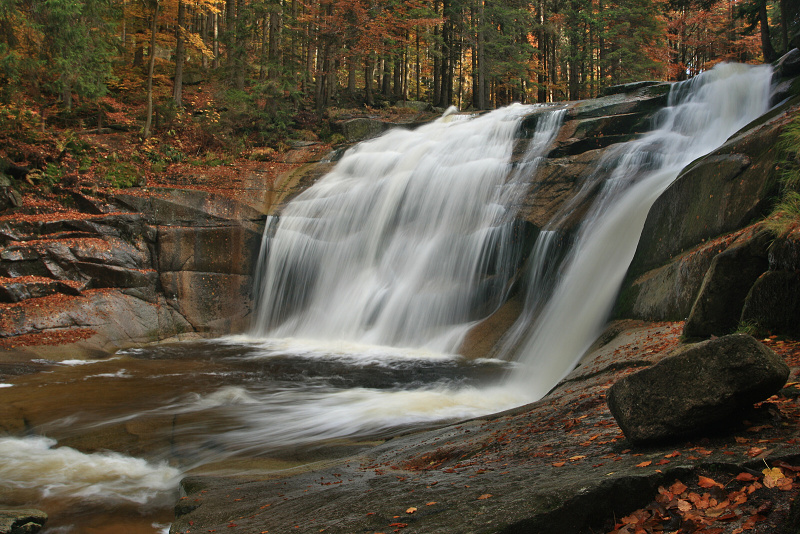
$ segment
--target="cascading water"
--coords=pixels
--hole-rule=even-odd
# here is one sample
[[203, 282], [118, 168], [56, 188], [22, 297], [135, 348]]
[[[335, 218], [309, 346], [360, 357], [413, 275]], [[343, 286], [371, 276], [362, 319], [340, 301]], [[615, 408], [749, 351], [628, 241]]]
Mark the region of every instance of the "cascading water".
[[[580, 226], [573, 244], [552, 280], [553, 269], [531, 268], [529, 287], [540, 292], [547, 288], [549, 296], [544, 304], [529, 293], [527, 309], [510, 333], [507, 346], [516, 348], [521, 365], [511, 385], [527, 392], [531, 399], [538, 399], [568, 373], [598, 336], [610, 312], [622, 281], [635, 252], [648, 211], [658, 197], [691, 161], [716, 149], [738, 130], [767, 111], [770, 91], [771, 68], [767, 66], [752, 67], [734, 64], [723, 64], [689, 81], [673, 86], [669, 96], [669, 105], [656, 116], [656, 129], [641, 138], [615, 147], [597, 165], [597, 170], [583, 185], [583, 190], [593, 189], [601, 179], [600, 191]], [[571, 212], [572, 205], [568, 204], [544, 229], [556, 234]], [[551, 248], [538, 253], [546, 256], [554, 254]]]
[[450, 114], [415, 131], [397, 130], [349, 150], [332, 172], [293, 201], [282, 214], [275, 236], [270, 240], [268, 263], [253, 333], [262, 336], [342, 340], [377, 345], [424, 348], [449, 354], [455, 351], [478, 310], [491, 310], [501, 303], [511, 277], [517, 267], [520, 249], [511, 238], [513, 213], [510, 207], [532, 175], [530, 167], [544, 154], [559, 126], [561, 112], [548, 112], [547, 120], [541, 120], [525, 157], [509, 180], [512, 152], [520, 120], [534, 110], [532, 106], [515, 105], [476, 118]]

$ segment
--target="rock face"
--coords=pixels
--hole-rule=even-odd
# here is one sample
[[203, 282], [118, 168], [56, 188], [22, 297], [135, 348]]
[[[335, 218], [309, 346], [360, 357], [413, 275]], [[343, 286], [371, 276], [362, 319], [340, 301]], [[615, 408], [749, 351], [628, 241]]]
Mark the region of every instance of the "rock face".
[[634, 442], [648, 442], [690, 434], [707, 428], [770, 396], [784, 386], [789, 374], [789, 368], [779, 356], [749, 335], [737, 334], [692, 345], [679, 349], [653, 366], [623, 378], [614, 384], [608, 391], [607, 402], [611, 412], [628, 439]]
[[[5, 245], [0, 251], [0, 339], [7, 348], [44, 355], [52, 350], [36, 346], [35, 337], [54, 336], [74, 344], [75, 354], [92, 355], [177, 336], [198, 335], [221, 335], [246, 328], [251, 300], [251, 278], [261, 243], [261, 213], [244, 204], [202, 192], [186, 190], [162, 190], [149, 197], [128, 194], [86, 205], [88, 213], [51, 222], [31, 223], [6, 220], [0, 227], [0, 237]], [[100, 205], [116, 210], [108, 214], [87, 208]], [[35, 306], [25, 306], [29, 299], [38, 299]], [[124, 211], [125, 207], [137, 209], [135, 213]]]
[[0, 510], [0, 534], [34, 534], [38, 532], [42, 529], [48, 518], [47, 514], [39, 510], [27, 509], [22, 509], [18, 510]]
[[690, 338], [698, 337], [703, 338], [713, 335], [719, 336], [733, 332], [739, 324], [745, 299], [754, 283], [768, 268], [767, 248], [772, 238], [771, 232], [761, 231], [757, 235], [741, 244], [732, 246], [714, 258], [706, 274], [685, 326], [684, 335]]

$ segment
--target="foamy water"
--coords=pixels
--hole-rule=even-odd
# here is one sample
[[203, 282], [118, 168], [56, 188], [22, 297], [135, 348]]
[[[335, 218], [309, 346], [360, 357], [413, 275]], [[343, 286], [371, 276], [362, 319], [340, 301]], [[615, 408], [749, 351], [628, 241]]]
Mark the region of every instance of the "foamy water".
[[124, 501], [145, 503], [161, 494], [174, 492], [179, 479], [180, 471], [165, 464], [154, 464], [141, 459], [112, 452], [86, 454], [68, 447], [59, 447], [55, 440], [43, 437], [0, 437], [0, 478], [6, 488], [35, 491], [42, 498], [67, 498], [81, 500]]

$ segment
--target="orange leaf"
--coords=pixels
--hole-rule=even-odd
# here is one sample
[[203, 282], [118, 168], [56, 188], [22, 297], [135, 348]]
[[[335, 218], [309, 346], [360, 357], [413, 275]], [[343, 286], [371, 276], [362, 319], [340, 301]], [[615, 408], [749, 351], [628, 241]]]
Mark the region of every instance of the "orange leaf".
[[569, 460], [571, 461], [575, 461], [583, 459], [587, 458], [586, 457], [585, 455], [575, 455], [577, 456], [570, 457]]
[[675, 495], [679, 495], [683, 493], [688, 489], [686, 485], [679, 481], [676, 481], [669, 489], [670, 493], [674, 494]]
[[699, 476], [698, 485], [703, 488], [707, 489], [713, 487], [718, 487], [723, 488], [722, 484], [718, 483], [712, 479], [704, 476]]
[[437, 502], [436, 501], [432, 501], [427, 503], [426, 502], [426, 506], [431, 506], [437, 504]]
[[681, 499], [679, 499], [677, 503], [678, 505], [678, 509], [682, 512], [686, 512], [692, 509], [692, 504], [689, 502], [685, 500]]
[[637, 467], [646, 467], [652, 464], [652, 461], [648, 460], [640, 463], [635, 466]]
[[681, 453], [677, 451], [675, 451], [671, 453], [664, 456], [666, 458], [673, 458], [681, 455]]
[[746, 472], [743, 472], [736, 476], [736, 480], [742, 482], [751, 482], [757, 480], [757, 477], [751, 474]]
[[411, 507], [406, 510], [407, 515], [408, 514], [412, 514], [417, 511], [417, 508], [415, 507]]
[[565, 462], [563, 461], [558, 461], [560, 462], [555, 462], [552, 464], [554, 468], [555, 467], [561, 467], [565, 465]]
[[484, 494], [480, 496], [479, 495], [478, 500], [483, 500], [491, 498], [494, 495], [490, 494]]

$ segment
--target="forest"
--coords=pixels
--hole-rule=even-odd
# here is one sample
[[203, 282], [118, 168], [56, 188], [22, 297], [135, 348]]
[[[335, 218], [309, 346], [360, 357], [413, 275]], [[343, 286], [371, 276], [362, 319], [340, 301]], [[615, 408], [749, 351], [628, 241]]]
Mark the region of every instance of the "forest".
[[[141, 138], [148, 139], [157, 128], [167, 132], [186, 107], [210, 128], [223, 122], [235, 138], [265, 146], [333, 108], [379, 108], [398, 101], [424, 101], [438, 108], [489, 109], [515, 102], [527, 103], [582, 99], [597, 96], [608, 86], [645, 79], [684, 80], [722, 61], [771, 62], [788, 49], [800, 26], [796, 0], [192, 0], [0, 0], [0, 101], [4, 118], [31, 109], [44, 122], [90, 115], [114, 97], [126, 110], [137, 109], [135, 120]], [[201, 104], [185, 100], [186, 87], [213, 81], [213, 93]], [[96, 122], [108, 121], [114, 110], [108, 108]]]

